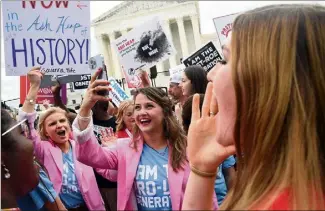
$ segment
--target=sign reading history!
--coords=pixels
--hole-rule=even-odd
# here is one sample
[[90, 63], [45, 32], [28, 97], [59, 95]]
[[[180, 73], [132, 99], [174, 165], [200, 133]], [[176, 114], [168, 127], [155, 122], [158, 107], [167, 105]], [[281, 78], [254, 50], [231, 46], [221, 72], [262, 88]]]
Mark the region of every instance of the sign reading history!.
[[90, 14], [89, 1], [28, 1], [22, 0], [20, 1], [3, 1], [2, 5], [5, 58], [5, 63], [6, 75], [13, 76], [26, 75], [30, 68], [34, 66], [41, 66], [41, 71], [48, 75], [90, 74], [88, 63], [90, 48]]
[[214, 67], [218, 60], [222, 60], [222, 58], [212, 42], [209, 42], [204, 46], [193, 54], [184, 60], [183, 61], [186, 67], [194, 65], [198, 65], [204, 68], [207, 72], [211, 70]]

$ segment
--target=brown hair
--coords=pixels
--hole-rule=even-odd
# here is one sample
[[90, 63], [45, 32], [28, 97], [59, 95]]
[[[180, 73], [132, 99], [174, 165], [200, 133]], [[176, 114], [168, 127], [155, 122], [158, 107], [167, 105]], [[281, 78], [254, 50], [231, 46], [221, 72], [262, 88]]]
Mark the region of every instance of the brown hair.
[[116, 123], [117, 123], [116, 130], [117, 132], [122, 130], [125, 129], [126, 126], [123, 120], [123, 116], [126, 109], [127, 110], [129, 106], [133, 106], [133, 104], [134, 104], [132, 100], [126, 100], [122, 102], [121, 103], [118, 108], [117, 118]]
[[[182, 108], [182, 121], [184, 130], [187, 135], [188, 131], [191, 122], [192, 112], [192, 103], [194, 94], [186, 100]], [[200, 100], [199, 107], [201, 111], [202, 109], [205, 94], [199, 94], [200, 98]]]
[[45, 125], [44, 126], [46, 118], [55, 113], [60, 113], [64, 114], [68, 121], [69, 119], [66, 111], [58, 107], [51, 107], [41, 113], [39, 118], [38, 129], [40, 136], [42, 140], [46, 140], [48, 137], [46, 136]]
[[324, 130], [325, 118], [325, 7], [313, 5], [273, 5], [252, 10], [238, 16], [233, 24], [231, 49], [232, 53], [231, 64], [237, 103], [237, 116], [234, 134], [238, 157], [238, 168], [237, 179], [234, 186], [220, 208], [227, 210], [236, 209], [247, 210], [255, 206], [266, 205], [262, 209], [267, 209], [281, 192], [288, 191], [288, 203], [289, 209], [324, 209], [325, 171], [325, 134]]
[[[177, 121], [175, 116], [174, 116], [172, 108], [172, 104], [169, 98], [166, 93], [162, 90], [154, 87], [148, 87], [144, 88], [139, 88], [134, 96], [134, 100], [136, 99], [137, 95], [141, 93], [141, 94], [145, 95], [148, 99], [158, 104], [162, 108], [164, 117], [163, 127], [164, 129], [164, 135], [168, 140], [168, 144], [172, 147], [171, 156], [171, 164], [174, 171], [177, 172], [178, 169], [183, 169], [183, 165], [187, 161], [186, 156], [186, 144], [187, 142], [185, 134], [183, 130]], [[133, 143], [136, 149], [138, 137], [142, 136], [139, 128], [135, 125], [133, 133], [134, 136]]]

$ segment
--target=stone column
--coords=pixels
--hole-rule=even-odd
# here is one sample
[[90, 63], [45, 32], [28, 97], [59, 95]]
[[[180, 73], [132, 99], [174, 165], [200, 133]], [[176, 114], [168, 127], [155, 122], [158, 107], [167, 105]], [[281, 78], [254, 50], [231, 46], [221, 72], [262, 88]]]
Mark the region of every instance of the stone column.
[[199, 49], [201, 46], [201, 36], [200, 32], [199, 23], [198, 15], [197, 14], [190, 17], [192, 25], [194, 37], [196, 49]]
[[109, 34], [109, 38], [111, 51], [112, 59], [112, 66], [107, 68], [111, 68], [113, 73], [113, 75], [111, 75], [117, 79], [121, 79], [119, 78], [117, 78], [121, 76], [121, 74], [118, 74], [122, 71], [121, 70], [118, 57], [112, 43], [115, 39], [115, 33], [113, 32]]
[[[169, 20], [164, 20], [163, 23], [163, 27], [166, 33], [167, 38], [172, 42], [173, 42], [171, 30], [170, 28], [170, 24]], [[176, 54], [174, 55], [170, 57], [169, 56], [169, 60], [170, 66], [171, 68], [176, 66], [177, 65], [176, 58]]]
[[[108, 43], [106, 35], [102, 34], [96, 36], [97, 43], [100, 51], [100, 54], [102, 54], [104, 58], [104, 63], [105, 63], [107, 67], [111, 66], [109, 49], [108, 48]], [[113, 74], [112, 70], [108, 69], [108, 75], [109, 75]]]
[[181, 17], [176, 19], [178, 27], [180, 39], [181, 46], [182, 50], [182, 55], [183, 53], [182, 57], [185, 58], [188, 56], [188, 49], [186, 35], [184, 26], [183, 17]]

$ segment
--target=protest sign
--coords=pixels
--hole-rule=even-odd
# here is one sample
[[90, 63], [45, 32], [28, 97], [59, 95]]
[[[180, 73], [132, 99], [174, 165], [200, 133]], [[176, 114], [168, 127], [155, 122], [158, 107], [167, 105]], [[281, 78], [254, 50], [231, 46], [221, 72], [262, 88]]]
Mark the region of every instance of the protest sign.
[[3, 1], [2, 5], [5, 59], [6, 76], [16, 76], [25, 75], [30, 68], [34, 66], [41, 66], [41, 71], [49, 75], [84, 74], [89, 74], [88, 63], [90, 49], [90, 14], [89, 1], [21, 1]]
[[165, 60], [176, 53], [175, 49], [171, 40], [168, 39], [164, 30], [162, 26], [161, 21], [158, 17], [154, 17], [139, 26], [134, 28], [127, 34], [113, 41], [112, 44], [118, 56], [129, 88], [138, 88], [142, 86], [141, 80], [139, 75], [141, 74], [141, 69], [143, 70], [148, 69], [160, 62]]
[[229, 33], [232, 29], [232, 24], [235, 19], [239, 14], [240, 13], [235, 13], [237, 14], [232, 14], [220, 17], [217, 17], [213, 19], [214, 24], [216, 29], [220, 44], [220, 46], [221, 48], [223, 44], [224, 46], [225, 41], [227, 38], [229, 34]]
[[174, 76], [173, 75], [182, 73], [185, 69], [187, 67], [183, 64], [181, 64], [177, 66], [169, 69], [170, 76]]
[[202, 67], [208, 72], [214, 67], [218, 60], [222, 60], [222, 58], [212, 42], [209, 42], [204, 46], [193, 54], [184, 60], [183, 61], [186, 67], [194, 65], [198, 65]]
[[[42, 87], [44, 88], [40, 88], [37, 94], [36, 104], [42, 104], [44, 100], [49, 100], [50, 104], [54, 104], [54, 101], [53, 94], [50, 87]], [[30, 84], [27, 77], [25, 76], [20, 76], [20, 103], [23, 104], [25, 100], [29, 90], [30, 86]], [[60, 93], [62, 101], [65, 105], [67, 102], [67, 92], [66, 85], [61, 85], [61, 93]]]
[[81, 79], [77, 81], [76, 81], [72, 84], [74, 84], [74, 89], [86, 89], [88, 88], [91, 77], [91, 75], [81, 75]]
[[118, 107], [122, 101], [127, 100], [129, 98], [127, 94], [124, 91], [117, 81], [113, 78], [111, 77], [107, 80], [110, 82], [110, 86], [112, 89], [109, 93], [109, 97], [111, 98], [113, 103]]

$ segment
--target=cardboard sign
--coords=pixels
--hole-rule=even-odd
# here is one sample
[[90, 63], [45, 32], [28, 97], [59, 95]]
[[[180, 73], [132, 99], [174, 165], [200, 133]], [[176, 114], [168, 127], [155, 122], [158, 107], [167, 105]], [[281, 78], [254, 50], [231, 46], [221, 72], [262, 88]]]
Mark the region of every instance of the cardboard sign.
[[[38, 104], [42, 104], [44, 100], [49, 100], [50, 102], [50, 104], [54, 104], [54, 101], [53, 94], [50, 87], [43, 87], [45, 88], [40, 88], [37, 95], [36, 103]], [[20, 76], [20, 103], [23, 104], [25, 100], [29, 90], [30, 86], [27, 76]], [[65, 105], [67, 102], [67, 92], [66, 85], [62, 85], [61, 88], [61, 93], [60, 93], [62, 101]]]
[[184, 60], [183, 63], [184, 63], [186, 67], [194, 65], [198, 65], [204, 68], [207, 72], [211, 70], [214, 67], [218, 60], [222, 60], [222, 58], [212, 42], [210, 42], [204, 46], [196, 52]]
[[233, 14], [220, 17], [214, 18], [213, 21], [216, 29], [220, 44], [220, 47], [225, 44], [225, 40], [226, 40], [229, 34], [229, 33], [232, 29], [232, 24], [235, 19], [239, 14], [240, 13], [235, 13], [237, 14]]
[[140, 74], [138, 70], [142, 69], [143, 70], [148, 69], [160, 62], [165, 60], [176, 53], [176, 51], [172, 42], [166, 35], [162, 26], [161, 21], [158, 17], [154, 17], [154, 18], [146, 22], [139, 26], [134, 28], [127, 34], [113, 41], [112, 44], [118, 56], [129, 88], [137, 88], [142, 87], [142, 84], [139, 75]]
[[110, 82], [110, 86], [112, 89], [109, 93], [109, 97], [111, 98], [113, 103], [118, 107], [122, 101], [127, 100], [129, 98], [127, 94], [124, 91], [117, 81], [113, 78], [111, 77], [107, 80]]
[[88, 62], [90, 50], [90, 14], [89, 1], [23, 1], [3, 1], [2, 5], [5, 59], [6, 76], [16, 76], [25, 75], [32, 66], [41, 66], [41, 71], [48, 75], [85, 74], [91, 73], [88, 67]]
[[72, 84], [74, 84], [74, 89], [78, 89], [76, 90], [82, 89], [86, 89], [88, 88], [91, 77], [91, 75], [81, 75], [81, 79], [78, 81], [76, 81]]
[[181, 73], [185, 70], [186, 66], [183, 64], [181, 64], [177, 66], [169, 69], [170, 76], [174, 76], [173, 75]]

